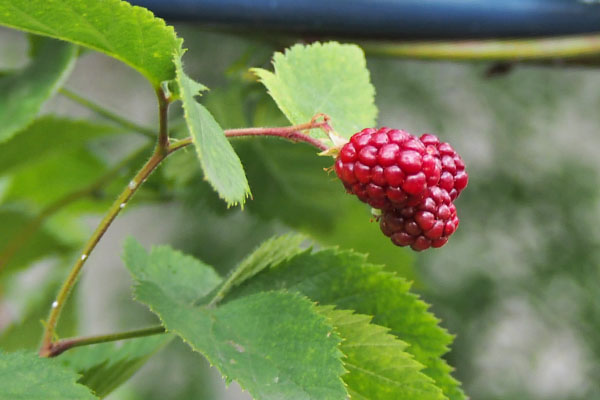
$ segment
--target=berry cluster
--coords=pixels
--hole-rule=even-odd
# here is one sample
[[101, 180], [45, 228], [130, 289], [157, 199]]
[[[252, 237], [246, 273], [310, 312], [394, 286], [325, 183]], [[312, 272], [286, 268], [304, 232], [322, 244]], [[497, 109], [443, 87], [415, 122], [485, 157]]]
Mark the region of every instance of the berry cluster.
[[463, 160], [448, 143], [441, 143], [435, 135], [425, 134], [418, 138], [405, 131], [383, 127], [379, 129], [367, 128], [355, 134], [340, 150], [334, 166], [336, 173], [349, 193], [354, 194], [362, 201], [381, 211], [380, 226], [383, 233], [391, 238], [392, 242], [399, 246], [409, 246], [418, 251], [433, 247], [442, 247], [458, 226], [459, 222], [453, 202], [468, 183], [468, 177]]

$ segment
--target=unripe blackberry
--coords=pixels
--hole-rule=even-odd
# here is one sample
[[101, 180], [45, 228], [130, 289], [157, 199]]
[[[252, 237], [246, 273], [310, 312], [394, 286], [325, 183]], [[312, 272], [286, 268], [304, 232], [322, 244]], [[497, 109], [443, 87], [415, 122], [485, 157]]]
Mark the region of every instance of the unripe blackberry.
[[377, 130], [373, 128], [364, 129], [351, 137], [350, 141], [341, 148], [335, 163], [335, 170], [348, 192], [356, 195], [360, 200], [369, 204], [373, 207], [382, 210], [415, 205], [421, 201], [427, 192], [427, 188], [437, 185], [442, 173], [442, 162], [437, 147], [431, 146], [428, 150], [421, 140], [405, 131], [384, 127]]
[[441, 143], [435, 135], [429, 134], [424, 134], [419, 138], [430, 152], [434, 147], [437, 151], [436, 156], [441, 160], [442, 170], [438, 186], [448, 192], [452, 200], [455, 200], [463, 189], [467, 186], [468, 180], [468, 175], [465, 170], [465, 165], [461, 157], [455, 151], [449, 143]]
[[448, 192], [438, 187], [428, 188], [427, 196], [416, 206], [409, 206], [401, 208], [384, 210], [380, 220], [380, 228], [385, 235], [391, 238], [392, 242], [398, 246], [408, 246], [417, 251], [421, 251], [431, 247], [437, 248], [443, 246], [458, 227], [459, 223], [455, 207]]

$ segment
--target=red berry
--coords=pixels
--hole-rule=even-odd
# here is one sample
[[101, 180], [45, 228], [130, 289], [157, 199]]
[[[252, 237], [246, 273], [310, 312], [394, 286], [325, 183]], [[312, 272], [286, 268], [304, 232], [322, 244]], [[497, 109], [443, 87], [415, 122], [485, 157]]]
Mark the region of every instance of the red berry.
[[348, 192], [355, 195], [362, 201], [384, 212], [379, 219], [382, 232], [397, 246], [409, 246], [418, 252], [431, 247], [436, 248], [443, 246], [458, 227], [459, 221], [453, 201], [468, 184], [468, 177], [463, 160], [448, 143], [443, 143], [433, 134], [424, 134], [418, 138], [405, 131], [383, 127], [379, 129], [367, 128], [352, 136], [349, 142], [341, 148], [334, 165], [334, 170]]
[[407, 207], [384, 210], [380, 220], [380, 228], [385, 235], [391, 238], [392, 242], [399, 246], [409, 246], [418, 252], [431, 247], [437, 248], [444, 245], [455, 231], [459, 222], [456, 212], [456, 208], [452, 202], [448, 193], [438, 187], [428, 188], [426, 197], [422, 199], [420, 203], [414, 207]]
[[[427, 146], [418, 138], [404, 131], [384, 127], [377, 130], [370, 128], [361, 131], [352, 136], [349, 142], [342, 147], [337, 158], [334, 169], [349, 193], [353, 193], [363, 201], [376, 208], [391, 209], [419, 203], [426, 193], [427, 188], [438, 184], [442, 173], [442, 160], [435, 144]], [[448, 183], [449, 190], [454, 189], [454, 180], [450, 188]]]

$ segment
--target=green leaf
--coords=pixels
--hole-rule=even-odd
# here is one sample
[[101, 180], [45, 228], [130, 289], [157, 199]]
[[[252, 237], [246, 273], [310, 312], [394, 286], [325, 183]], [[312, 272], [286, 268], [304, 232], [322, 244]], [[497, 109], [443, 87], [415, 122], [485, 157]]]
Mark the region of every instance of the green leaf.
[[9, 172], [27, 165], [33, 161], [39, 161], [44, 158], [70, 149], [79, 148], [87, 142], [97, 138], [122, 132], [122, 129], [113, 126], [86, 121], [53, 116], [43, 116], [36, 120], [11, 140], [0, 144], [0, 175], [4, 175]]
[[176, 264], [182, 271], [180, 275], [172, 277], [175, 259], [189, 258], [180, 254], [175, 257], [169, 257], [169, 263], [157, 262], [152, 268], [154, 250], [148, 255], [134, 240], [127, 240], [125, 252], [125, 261], [136, 281], [135, 292], [136, 299], [145, 304], [160, 317], [166, 329], [177, 334], [218, 368], [228, 380], [235, 379], [257, 399], [346, 399], [346, 393], [339, 375], [343, 373], [341, 354], [337, 348], [339, 339], [325, 318], [317, 313], [314, 304], [300, 295], [278, 292], [257, 294], [221, 307], [196, 307], [192, 305], [196, 297], [174, 285], [175, 281], [190, 288], [200, 286], [200, 290], [205, 292], [208, 287], [202, 287], [202, 281], [189, 272], [193, 269], [205, 269], [202, 263], [185, 260]]
[[293, 124], [307, 123], [316, 113], [325, 113], [331, 117], [331, 125], [341, 135], [348, 138], [353, 134], [365, 128], [374, 126], [377, 112], [374, 102], [374, 89], [371, 83], [363, 51], [358, 46], [334, 42], [318, 43], [307, 45], [295, 45], [283, 53], [275, 53], [273, 60], [275, 73], [262, 69], [253, 69], [281, 110]]
[[348, 372], [343, 378], [352, 399], [395, 400], [441, 400], [446, 398], [435, 384], [433, 380], [422, 373], [423, 365], [415, 361], [411, 355], [405, 352], [408, 344], [389, 334], [388, 329], [370, 323], [372, 317], [364, 315], [354, 314], [350, 311], [336, 310], [329, 306], [319, 308], [320, 313], [328, 317], [343, 340], [340, 348], [344, 354], [344, 366]]
[[146, 363], [148, 359], [173, 338], [170, 334], [125, 340], [120, 346], [114, 343], [105, 343], [82, 347], [74, 348], [61, 355], [58, 359], [62, 364], [82, 375], [77, 382], [86, 386], [102, 399], [125, 382]]
[[21, 210], [11, 207], [0, 207], [0, 237], [0, 275], [4, 275], [9, 272], [13, 272], [18, 269], [26, 267], [32, 262], [47, 256], [60, 254], [65, 252], [71, 250], [70, 246], [48, 230], [43, 228], [37, 230], [33, 235], [29, 237], [25, 244], [7, 260], [7, 256], [12, 253], [15, 237], [23, 233], [23, 228], [30, 226], [35, 222], [34, 217], [29, 215]]
[[84, 400], [97, 398], [86, 387], [76, 383], [78, 376], [72, 371], [58, 364], [57, 360], [51, 359], [43, 359], [32, 353], [5, 353], [0, 350], [0, 398], [15, 400], [19, 399], [36, 400]]
[[84, 0], [0, 0], [0, 25], [5, 25], [13, 28], [75, 43], [104, 53], [122, 61], [137, 70], [149, 80], [156, 89], [164, 81], [174, 79], [176, 71], [171, 57], [181, 48], [182, 40], [177, 38], [173, 28], [144, 8], [131, 5], [125, 1], [115, 0], [92, 1]]
[[382, 267], [367, 263], [365, 256], [352, 252], [329, 249], [313, 253], [306, 251], [289, 260], [259, 274], [232, 291], [224, 300], [234, 299], [254, 293], [268, 290], [281, 289], [300, 292], [320, 304], [334, 305], [342, 309], [349, 309], [365, 315], [372, 315], [374, 323], [391, 329], [391, 333], [411, 345], [405, 350], [413, 355], [415, 359], [426, 367], [422, 372], [435, 380], [437, 386], [451, 399], [466, 399], [457, 381], [450, 375], [451, 369], [441, 357], [448, 349], [453, 337], [438, 325], [438, 320], [427, 310], [429, 306], [409, 291], [410, 284], [394, 274], [383, 271]]
[[221, 198], [225, 200], [228, 206], [239, 204], [243, 204], [250, 191], [243, 167], [238, 157], [221, 128], [207, 109], [196, 101], [194, 97], [207, 88], [188, 77], [184, 72], [180, 55], [175, 57], [175, 62], [177, 69], [177, 80], [183, 105], [185, 119], [193, 141], [205, 178], [217, 192]]
[[221, 281], [214, 269], [191, 256], [182, 253], [167, 246], [153, 247], [149, 254], [134, 238], [130, 237], [125, 241], [123, 258], [127, 267], [137, 282], [147, 281], [160, 283], [161, 288], [167, 296], [177, 299], [184, 304], [191, 304], [205, 296], [217, 286]]
[[216, 303], [222, 299], [230, 289], [241, 284], [269, 266], [278, 264], [301, 252], [300, 244], [307, 238], [305, 236], [294, 234], [287, 234], [272, 238], [264, 242], [252, 253], [248, 256], [235, 268], [227, 279], [220, 288], [218, 292], [210, 303]]
[[346, 391], [340, 378], [343, 371], [340, 352], [337, 347], [340, 341], [325, 318], [317, 313], [314, 305], [307, 299], [295, 294], [280, 292], [260, 293], [214, 308], [185, 306], [168, 297], [155, 282], [141, 282], [135, 289], [137, 299], [146, 304], [159, 316], [168, 330], [177, 334], [195, 350], [203, 354], [211, 364], [215, 365], [228, 380], [235, 380], [257, 400], [278, 399], [346, 399]]
[[[6, 141], [16, 133], [34, 120], [45, 101], [52, 97], [65, 81], [74, 66], [77, 53], [77, 47], [70, 44], [50, 39], [36, 40], [36, 51], [28, 66], [14, 73], [4, 76], [0, 80], [0, 142]], [[0, 10], [0, 20], [2, 14]]]
[[88, 186], [102, 176], [106, 172], [107, 166], [91, 152], [84, 148], [74, 148], [38, 160], [33, 160], [25, 167], [11, 175], [11, 180], [6, 190], [3, 202], [20, 201], [25, 200], [29, 203], [41, 207], [47, 206], [69, 194]]

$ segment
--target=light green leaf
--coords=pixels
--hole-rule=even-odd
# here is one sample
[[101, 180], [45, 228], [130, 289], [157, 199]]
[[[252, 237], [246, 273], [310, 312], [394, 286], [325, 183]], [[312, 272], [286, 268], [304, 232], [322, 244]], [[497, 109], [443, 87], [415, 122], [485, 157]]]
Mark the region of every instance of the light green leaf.
[[148, 359], [166, 344], [174, 338], [170, 335], [153, 336], [126, 340], [120, 345], [113, 343], [106, 343], [89, 346], [74, 348], [61, 355], [58, 359], [62, 364], [82, 375], [77, 382], [86, 386], [102, 399], [125, 382], [146, 363]]
[[340, 352], [337, 347], [340, 341], [325, 318], [317, 313], [314, 305], [308, 300], [296, 294], [280, 292], [258, 293], [216, 308], [185, 306], [168, 297], [155, 282], [141, 282], [135, 289], [136, 299], [146, 304], [159, 316], [168, 330], [177, 334], [218, 368], [228, 381], [235, 380], [257, 400], [284, 399], [346, 399], [346, 391], [340, 378], [343, 371]]
[[[177, 334], [218, 368], [228, 380], [236, 380], [257, 399], [345, 399], [346, 395], [340, 376], [343, 372], [341, 354], [337, 348], [339, 339], [325, 318], [317, 313], [314, 304], [300, 295], [278, 292], [256, 294], [240, 301], [233, 301], [222, 307], [196, 307], [192, 305], [196, 296], [191, 296], [188, 291], [175, 286], [175, 281], [190, 288], [201, 286], [200, 291], [206, 291], [207, 287], [202, 287], [202, 281], [189, 272], [193, 269], [206, 269], [199, 261], [191, 262], [191, 257], [180, 255], [169, 259], [168, 263], [158, 262], [151, 268], [154, 250], [149, 256], [137, 243], [130, 239], [126, 244], [125, 261], [136, 281], [135, 292], [136, 299], [148, 305], [161, 319], [167, 330]], [[175, 266], [184, 270], [178, 277], [172, 275]], [[183, 262], [174, 263], [175, 258]]]
[[53, 116], [43, 116], [36, 120], [11, 140], [0, 144], [0, 176], [24, 166], [33, 161], [39, 161], [44, 158], [70, 149], [79, 148], [85, 143], [97, 138], [122, 132], [122, 129], [109, 125]]
[[231, 288], [239, 285], [252, 277], [264, 269], [271, 265], [276, 265], [292, 257], [301, 251], [300, 245], [307, 237], [295, 234], [287, 234], [272, 238], [264, 242], [252, 253], [248, 256], [235, 268], [227, 279], [219, 289], [218, 292], [210, 302], [214, 304], [221, 300]]
[[331, 125], [341, 135], [348, 138], [353, 134], [365, 128], [374, 126], [377, 112], [374, 102], [374, 88], [371, 83], [363, 51], [358, 46], [334, 42], [318, 43], [308, 45], [295, 45], [283, 53], [275, 53], [273, 60], [275, 73], [262, 69], [253, 69], [281, 110], [293, 124], [307, 123], [316, 113], [325, 113], [331, 117]]
[[198, 103], [195, 98], [205, 87], [187, 76], [183, 70], [181, 55], [175, 57], [175, 63], [177, 67], [177, 80], [183, 105], [185, 119], [193, 141], [205, 178], [217, 192], [221, 198], [225, 200], [228, 206], [244, 203], [245, 199], [250, 195], [250, 191], [243, 167], [237, 155], [225, 135], [222, 129], [207, 109]]
[[50, 39], [36, 40], [36, 51], [28, 66], [14, 73], [4, 76], [0, 80], [0, 142], [6, 141], [16, 133], [33, 121], [45, 101], [52, 97], [65, 81], [74, 66], [77, 53], [77, 47], [70, 44]]
[[134, 238], [130, 237], [126, 241], [124, 247], [124, 262], [137, 282], [146, 281], [159, 282], [165, 294], [177, 299], [184, 304], [190, 304], [206, 295], [220, 283], [221, 279], [213, 268], [193, 257], [182, 253], [167, 246], [153, 247], [149, 254], [144, 249]]
[[439, 320], [426, 310], [429, 306], [409, 291], [410, 284], [394, 274], [383, 271], [382, 267], [367, 263], [365, 256], [352, 252], [329, 249], [313, 253], [306, 251], [271, 269], [262, 272], [230, 292], [224, 301], [253, 293], [276, 289], [283, 289], [300, 292], [320, 304], [335, 305], [340, 308], [354, 310], [359, 313], [374, 316], [373, 323], [392, 329], [389, 332], [411, 345], [405, 350], [414, 356], [416, 360], [425, 366], [423, 373], [434, 379], [446, 396], [453, 400], [466, 398], [458, 383], [450, 374], [452, 368], [440, 357], [447, 352], [453, 337], [438, 325]]
[[389, 329], [370, 323], [372, 317], [364, 315], [354, 314], [350, 311], [336, 310], [329, 306], [319, 308], [320, 313], [328, 317], [343, 340], [340, 348], [344, 354], [344, 366], [348, 372], [343, 378], [352, 399], [377, 400], [389, 399], [394, 400], [441, 400], [446, 398], [435, 384], [433, 380], [422, 373], [423, 365], [415, 361], [411, 355], [405, 352], [408, 344], [389, 334]]
[[72, 371], [60, 365], [53, 359], [43, 359], [32, 353], [5, 353], [0, 350], [0, 399], [13, 400], [23, 399], [32, 400], [78, 400], [97, 399], [85, 386], [76, 383], [78, 375]]
[[4, 25], [17, 29], [71, 42], [102, 52], [122, 61], [137, 70], [149, 80], [156, 89], [164, 81], [174, 79], [176, 71], [171, 57], [181, 48], [181, 39], [177, 38], [174, 29], [166, 25], [162, 19], [157, 18], [147, 9], [131, 5], [125, 1], [115, 0], [90, 1], [85, 0], [0, 0], [0, 25]]
[[23, 234], [23, 228], [31, 225], [35, 218], [16, 208], [10, 207], [2, 207], [0, 210], [0, 235], [0, 276], [28, 266], [31, 263], [43, 257], [60, 254], [65, 252], [71, 250], [71, 247], [47, 229], [39, 229], [14, 253], [15, 237]]

